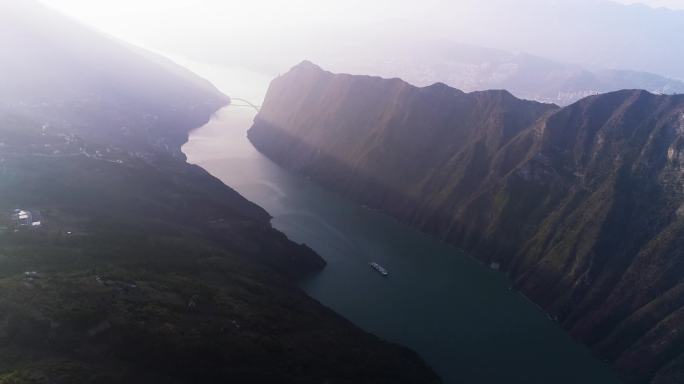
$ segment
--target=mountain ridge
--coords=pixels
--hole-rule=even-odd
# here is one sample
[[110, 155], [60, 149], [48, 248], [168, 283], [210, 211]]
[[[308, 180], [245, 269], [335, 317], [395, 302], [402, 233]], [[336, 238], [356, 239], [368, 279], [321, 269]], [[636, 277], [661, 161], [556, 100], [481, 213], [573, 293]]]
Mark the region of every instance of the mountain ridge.
[[665, 383], [683, 372], [678, 322], [684, 300], [679, 291], [682, 280], [682, 185], [681, 156], [684, 128], [684, 96], [655, 95], [641, 90], [627, 90], [587, 97], [565, 108], [517, 99], [503, 91], [465, 93], [442, 86], [419, 88], [395, 80], [337, 75], [304, 65], [274, 80], [248, 137], [257, 148], [281, 166], [309, 177], [340, 193], [465, 249], [484, 262], [500, 264], [513, 280], [514, 285], [547, 311], [578, 340], [592, 347], [599, 356], [609, 360], [628, 382]]
[[566, 106], [584, 97], [629, 88], [642, 88], [654, 93], [673, 94], [684, 93], [684, 83], [680, 80], [669, 78], [653, 73], [624, 69], [589, 68], [576, 64], [555, 61], [524, 52], [517, 53], [474, 45], [445, 41], [426, 41], [421, 44], [414, 43], [409, 50], [391, 41], [379, 40], [367, 55], [368, 59], [360, 62], [347, 60], [346, 56], [334, 57], [321, 57], [322, 62], [337, 71], [380, 75], [384, 77], [398, 76], [410, 83], [420, 86], [428, 85], [436, 81], [441, 81], [453, 87], [470, 92], [472, 91], [505, 88], [520, 98], [553, 103]]
[[[293, 242], [272, 227], [269, 214], [199, 167], [188, 164], [180, 149], [190, 133], [230, 100], [204, 80], [164, 60], [160, 61], [71, 21], [32, 2], [17, 4], [0, 0], [0, 41], [7, 49], [0, 52], [0, 208], [0, 383], [193, 383], [197, 382], [294, 383], [435, 383], [441, 381], [415, 352], [372, 336], [305, 294], [296, 284], [299, 278], [323, 269], [325, 261], [307, 246]], [[41, 220], [27, 225], [12, 216], [16, 209], [30, 211]]]

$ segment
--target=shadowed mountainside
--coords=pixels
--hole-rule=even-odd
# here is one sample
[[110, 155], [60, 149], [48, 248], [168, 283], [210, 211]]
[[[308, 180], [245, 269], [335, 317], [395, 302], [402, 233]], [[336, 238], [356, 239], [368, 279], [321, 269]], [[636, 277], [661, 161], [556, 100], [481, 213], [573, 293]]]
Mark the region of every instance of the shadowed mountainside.
[[499, 262], [522, 291], [559, 321], [574, 337], [592, 347], [600, 357], [609, 360], [628, 382], [672, 383], [679, 381], [684, 373], [684, 312], [683, 213], [684, 96], [659, 96], [643, 91], [629, 90], [589, 97], [565, 108], [516, 99], [504, 90], [466, 93], [438, 84], [420, 89], [396, 79], [331, 74], [306, 61], [272, 82], [262, 109], [248, 135], [257, 148], [282, 166], [310, 177], [332, 189], [466, 249], [485, 262]]
[[[204, 383], [219, 382], [262, 383], [439, 383], [439, 378], [412, 352], [364, 332], [300, 291], [295, 279], [323, 268], [326, 263], [307, 246], [295, 244], [270, 226], [270, 216], [200, 168], [187, 164], [179, 149], [190, 131], [200, 125], [229, 100], [204, 80], [167, 61], [102, 36], [32, 2], [1, 2], [0, 10], [0, 102], [0, 383]], [[37, 225], [24, 225], [10, 216], [16, 208], [29, 210], [42, 219]]]

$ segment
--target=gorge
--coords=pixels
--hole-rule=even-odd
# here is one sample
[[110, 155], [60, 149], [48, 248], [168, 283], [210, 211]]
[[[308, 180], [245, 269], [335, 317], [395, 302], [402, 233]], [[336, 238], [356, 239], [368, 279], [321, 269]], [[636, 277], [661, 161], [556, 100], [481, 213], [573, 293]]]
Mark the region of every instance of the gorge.
[[[103, 35], [32, 1], [0, 2], [0, 82], [0, 352], [0, 383], [208, 383], [232, 381], [242, 383], [435, 383], [441, 380], [414, 352], [371, 335], [306, 295], [296, 284], [297, 280], [326, 266], [323, 259], [306, 246], [294, 243], [271, 226], [269, 214], [199, 167], [187, 163], [181, 148], [190, 131], [208, 121], [213, 113], [231, 101], [207, 81], [164, 58]], [[17, 207], [41, 213], [40, 227], [19, 226], [10, 217]]]
[[262, 108], [248, 134], [255, 147], [275, 162], [371, 208], [379, 210], [464, 249], [483, 262], [500, 264], [518, 288], [546, 311], [576, 338], [612, 364], [627, 382], [675, 383], [684, 370], [682, 287], [682, 177], [680, 156], [684, 131], [684, 96], [654, 95], [644, 91], [629, 90], [588, 97], [565, 108], [517, 99], [505, 91], [464, 93], [441, 84], [418, 89], [400, 80], [331, 74], [306, 61], [272, 82]]
[[[615, 0], [342, 1], [72, 0], [0, 0], [0, 384], [144, 383], [333, 384], [684, 384], [684, 101], [679, 38], [684, 12]], [[619, 0], [655, 4], [662, 0]]]

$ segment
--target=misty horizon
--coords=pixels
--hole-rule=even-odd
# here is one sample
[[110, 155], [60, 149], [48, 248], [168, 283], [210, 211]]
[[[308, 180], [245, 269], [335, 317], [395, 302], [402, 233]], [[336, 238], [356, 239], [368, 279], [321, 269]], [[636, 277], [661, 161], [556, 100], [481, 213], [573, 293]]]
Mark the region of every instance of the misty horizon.
[[684, 375], [684, 0], [377, 0], [255, 0], [0, 0], [0, 384], [148, 383], [343, 384], [682, 384]]

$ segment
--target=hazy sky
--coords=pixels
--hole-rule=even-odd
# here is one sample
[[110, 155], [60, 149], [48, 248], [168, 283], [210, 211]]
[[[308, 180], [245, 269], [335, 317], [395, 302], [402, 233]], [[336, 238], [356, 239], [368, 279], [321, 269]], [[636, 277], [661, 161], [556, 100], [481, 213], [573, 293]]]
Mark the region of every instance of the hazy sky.
[[673, 9], [684, 9], [684, 0], [616, 0], [616, 1], [627, 4], [640, 3], [654, 7], [667, 7]]
[[401, 1], [383, 0], [368, 1], [364, 0], [325, 1], [311, 0], [248, 0], [244, 1], [226, 0], [122, 0], [104, 1], [82, 0], [41, 0], [42, 2], [73, 16], [108, 33], [132, 43], [146, 48], [174, 54], [181, 54], [202, 60], [213, 59], [219, 50], [224, 54], [235, 53], [229, 58], [238, 62], [248, 57], [263, 62], [267, 53], [280, 54], [286, 49], [294, 52], [307, 40], [316, 40], [330, 31], [342, 28], [349, 30], [355, 27], [406, 16], [407, 7], [397, 6]]
[[204, 34], [213, 30], [250, 32], [250, 36], [235, 36], [245, 38], [265, 34], [275, 29], [286, 28], [298, 28], [304, 25], [319, 24], [347, 24], [364, 23], [382, 18], [405, 15], [405, 7], [395, 6], [399, 2], [388, 0], [365, 1], [359, 0], [329, 1], [309, 0], [247, 0], [243, 1], [227, 0], [116, 0], [109, 1], [77, 0], [41, 0], [42, 2], [67, 13], [117, 36], [140, 42], [160, 40], [173, 37], [173, 30], [182, 31], [185, 35], [195, 29], [197, 34]]
[[[401, 0], [249, 0], [240, 1], [232, 0], [39, 0], [47, 4], [127, 41], [152, 48], [158, 48], [171, 42], [216, 33], [232, 32], [238, 34], [232, 38], [250, 41], [282, 29], [296, 29], [312, 25], [332, 27], [343, 24], [347, 27], [388, 20], [434, 18], [436, 28], [441, 22], [447, 23], [450, 17], [457, 18], [458, 8], [463, 1], [455, 1], [446, 7], [439, 0], [424, 0], [420, 2]], [[615, 0], [621, 3], [641, 3], [655, 7], [669, 7], [673, 9], [684, 9], [684, 0]]]
[[[646, 12], [638, 9], [628, 10], [602, 0], [389, 0], [40, 0], [45, 3], [121, 39], [146, 48], [207, 63], [244, 66], [270, 73], [284, 70], [304, 59], [319, 59], [336, 55], [358, 60], [373, 54], [373, 42], [377, 46], [402, 44], [407, 47], [429, 40], [443, 40], [442, 50], [448, 50], [448, 41], [469, 43], [517, 52], [527, 52], [559, 61], [575, 63], [587, 66], [644, 70], [684, 79], [683, 53], [680, 42], [684, 26], [684, 12]], [[684, 10], [684, 0], [640, 0], [639, 2], [656, 7], [665, 6]], [[634, 0], [618, 0], [622, 3], [634, 3]], [[620, 18], [611, 17], [620, 12]]]

